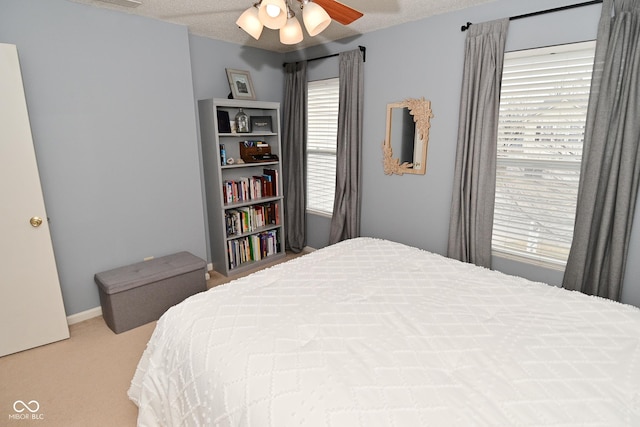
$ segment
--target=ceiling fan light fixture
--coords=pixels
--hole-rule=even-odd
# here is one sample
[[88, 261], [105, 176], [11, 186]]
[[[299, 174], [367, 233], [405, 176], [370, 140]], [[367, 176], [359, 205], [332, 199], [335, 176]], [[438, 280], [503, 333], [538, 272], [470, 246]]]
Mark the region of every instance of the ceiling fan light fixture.
[[261, 34], [263, 29], [263, 25], [258, 16], [258, 9], [256, 4], [243, 12], [236, 22], [237, 25], [255, 39], [258, 40]]
[[272, 4], [268, 4], [265, 8], [267, 15], [271, 17], [272, 18], [276, 18], [281, 13], [281, 9], [277, 6]]
[[[279, 31], [280, 43], [290, 45], [300, 43], [304, 40], [303, 26], [311, 37], [316, 36], [326, 29], [334, 19], [342, 25], [346, 25], [363, 16], [362, 13], [343, 4], [336, 0], [314, 0], [255, 0], [253, 6], [243, 12], [236, 22], [238, 26], [258, 41], [264, 27]], [[297, 1], [302, 11], [301, 20], [296, 17], [291, 7], [291, 2]], [[123, 1], [121, 0], [105, 0], [109, 1]]]
[[271, 29], [279, 29], [286, 25], [287, 19], [287, 7], [284, 0], [262, 0], [259, 7], [258, 14], [259, 18], [263, 25]]
[[302, 28], [298, 20], [295, 16], [291, 15], [288, 19], [286, 25], [279, 30], [280, 42], [287, 45], [297, 44], [303, 40], [303, 35]]
[[305, 3], [302, 10], [303, 14], [303, 21], [306, 29], [310, 36], [315, 36], [319, 34], [331, 24], [331, 18], [325, 10], [320, 6], [310, 1]]

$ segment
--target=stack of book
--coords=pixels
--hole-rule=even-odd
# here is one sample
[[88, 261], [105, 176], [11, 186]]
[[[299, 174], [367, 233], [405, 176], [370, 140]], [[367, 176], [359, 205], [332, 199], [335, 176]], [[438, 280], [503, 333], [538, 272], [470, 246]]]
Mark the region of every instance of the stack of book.
[[261, 233], [237, 239], [227, 241], [229, 260], [229, 268], [233, 269], [245, 263], [261, 260], [280, 251], [279, 235], [278, 230], [270, 230]]
[[248, 206], [229, 210], [225, 212], [225, 221], [227, 237], [239, 235], [252, 232], [269, 225], [280, 225], [279, 205], [275, 202], [265, 204]]
[[225, 204], [239, 203], [262, 198], [279, 196], [279, 175], [277, 170], [265, 168], [262, 175], [258, 175], [223, 181], [223, 196]]

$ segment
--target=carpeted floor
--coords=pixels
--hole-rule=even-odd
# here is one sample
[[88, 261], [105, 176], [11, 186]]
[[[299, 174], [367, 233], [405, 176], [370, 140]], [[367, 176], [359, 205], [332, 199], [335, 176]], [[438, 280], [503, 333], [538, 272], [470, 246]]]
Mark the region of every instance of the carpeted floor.
[[[154, 322], [117, 335], [108, 328], [100, 316], [71, 326], [69, 339], [0, 358], [0, 426], [136, 426], [137, 407], [128, 400], [126, 393], [138, 361], [155, 326]], [[17, 410], [23, 409], [22, 416], [36, 417], [36, 419], [16, 419], [16, 411], [13, 406], [18, 400], [28, 403], [35, 399], [40, 408], [33, 414], [18, 405]], [[32, 403], [30, 407], [35, 410], [36, 404]]]
[[[70, 339], [0, 358], [0, 426], [34, 426], [89, 427], [93, 426], [124, 427], [136, 425], [137, 407], [127, 398], [127, 391], [138, 362], [153, 331], [155, 322], [118, 334], [113, 333], [106, 325], [101, 316], [70, 326]], [[214, 272], [208, 283], [209, 288], [232, 280]], [[33, 412], [28, 411], [19, 401], [25, 402]], [[299, 255], [287, 255], [285, 261]]]

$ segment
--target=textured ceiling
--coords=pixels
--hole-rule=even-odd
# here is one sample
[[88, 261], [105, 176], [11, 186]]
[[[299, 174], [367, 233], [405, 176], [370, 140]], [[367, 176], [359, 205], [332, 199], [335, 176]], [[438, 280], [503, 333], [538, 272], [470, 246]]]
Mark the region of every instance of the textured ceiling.
[[[98, 0], [72, 0], [72, 1], [149, 17], [187, 26], [192, 34], [242, 45], [251, 46], [277, 52], [288, 52], [356, 35], [361, 34], [447, 12], [491, 2], [496, 0], [343, 0], [343, 3], [364, 13], [363, 17], [346, 27], [334, 21], [321, 35], [312, 38], [305, 32], [303, 42], [292, 46], [279, 44], [278, 31], [265, 28], [259, 40], [254, 39], [236, 26], [235, 22], [241, 13], [253, 4], [256, 0], [139, 0], [142, 4], [136, 8], [120, 6]], [[301, 14], [296, 0], [289, 0], [296, 15], [301, 21]]]

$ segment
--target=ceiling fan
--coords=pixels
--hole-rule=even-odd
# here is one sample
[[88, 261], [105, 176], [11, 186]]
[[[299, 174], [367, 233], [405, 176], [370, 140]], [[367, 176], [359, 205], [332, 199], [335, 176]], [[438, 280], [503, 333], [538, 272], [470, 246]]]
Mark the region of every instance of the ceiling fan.
[[323, 8], [329, 15], [332, 19], [344, 25], [348, 25], [363, 16], [363, 13], [339, 2], [335, 0], [314, 0], [314, 2]]
[[[259, 0], [242, 13], [236, 22], [238, 26], [257, 40], [261, 35], [263, 27], [279, 30], [281, 44], [296, 44], [303, 40], [302, 28], [291, 5], [295, 0]], [[313, 37], [322, 32], [334, 20], [344, 25], [348, 25], [363, 16], [362, 13], [335, 0], [297, 0], [301, 8], [304, 25], [309, 35]]]

